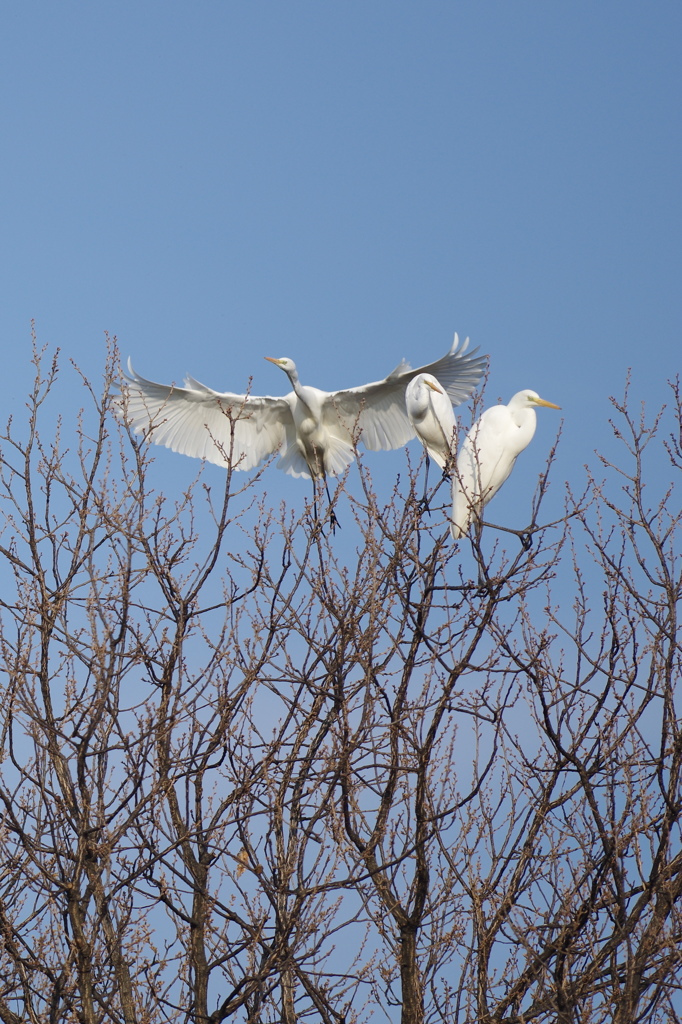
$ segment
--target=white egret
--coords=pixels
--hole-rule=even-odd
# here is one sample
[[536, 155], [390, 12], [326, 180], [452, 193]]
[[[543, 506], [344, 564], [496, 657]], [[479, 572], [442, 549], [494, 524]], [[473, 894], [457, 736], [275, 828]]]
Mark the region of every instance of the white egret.
[[429, 456], [438, 464], [443, 471], [447, 470], [452, 459], [452, 451], [456, 436], [456, 421], [451, 401], [434, 375], [427, 373], [420, 373], [411, 380], [406, 389], [405, 400], [407, 415], [414, 430]]
[[516, 393], [507, 405], [497, 405], [486, 410], [469, 432], [460, 450], [452, 482], [453, 510], [450, 530], [454, 539], [459, 539], [465, 535], [474, 519], [480, 517], [483, 508], [493, 497], [508, 478], [520, 453], [528, 446], [536, 430], [536, 406], [557, 409], [561, 407], [541, 398], [532, 389]]
[[404, 361], [384, 380], [330, 393], [300, 383], [295, 364], [290, 358], [267, 358], [286, 372], [294, 390], [283, 397], [243, 395], [216, 392], [188, 376], [184, 388], [154, 383], [136, 374], [129, 360], [123, 395], [116, 400], [116, 414], [127, 422], [133, 431], [171, 450], [238, 470], [249, 470], [276, 451], [280, 453], [277, 467], [292, 475], [322, 479], [342, 473], [354, 458], [354, 443], [360, 438], [368, 450], [397, 449], [416, 435], [405, 408], [405, 387], [416, 376], [425, 372], [436, 376], [451, 402], [457, 405], [469, 397], [485, 370], [488, 357], [466, 354], [468, 339], [460, 346], [457, 334], [447, 355], [427, 366], [413, 369]]

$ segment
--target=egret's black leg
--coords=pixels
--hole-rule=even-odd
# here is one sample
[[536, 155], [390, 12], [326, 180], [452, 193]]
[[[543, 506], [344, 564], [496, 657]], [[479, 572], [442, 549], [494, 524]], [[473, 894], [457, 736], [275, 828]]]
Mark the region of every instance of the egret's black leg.
[[325, 484], [326, 492], [328, 499], [330, 511], [330, 521], [332, 528], [332, 532], [335, 533], [336, 527], [341, 528], [341, 525], [338, 519], [332, 506], [332, 501], [327, 481], [325, 477]]
[[428, 497], [428, 479], [430, 463], [430, 458], [427, 451], [426, 454], [426, 464], [424, 488], [423, 495], [419, 503], [421, 511], [425, 511], [430, 512]]

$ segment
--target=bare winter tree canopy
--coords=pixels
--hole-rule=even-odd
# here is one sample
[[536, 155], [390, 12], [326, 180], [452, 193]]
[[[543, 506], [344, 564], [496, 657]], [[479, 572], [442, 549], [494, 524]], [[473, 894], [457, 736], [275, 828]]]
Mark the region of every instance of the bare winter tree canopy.
[[188, 490], [159, 489], [150, 449], [110, 415], [119, 359], [112, 349], [102, 389], [83, 380], [84, 411], [53, 428], [48, 410], [60, 390], [58, 366], [37, 350], [35, 384], [26, 419], [5, 426], [1, 449], [1, 515], [0, 1021], [147, 1024], [430, 1022], [448, 1024], [666, 1024], [682, 1020], [682, 812], [678, 610], [682, 587], [680, 552], [682, 404], [675, 384], [666, 409], [654, 415], [629, 398], [613, 401], [609, 457], [594, 463], [579, 495], [566, 488], [565, 513], [557, 522], [543, 519], [543, 496], [563, 489], [550, 463], [520, 520], [533, 545], [486, 527], [453, 545], [448, 526], [450, 490], [434, 486], [426, 515], [416, 474], [404, 474], [382, 499], [361, 457], [331, 494], [344, 507], [342, 538], [314, 517], [307, 487], [294, 508], [270, 507], [262, 471], [233, 476], [228, 464], [219, 496], [199, 478]]

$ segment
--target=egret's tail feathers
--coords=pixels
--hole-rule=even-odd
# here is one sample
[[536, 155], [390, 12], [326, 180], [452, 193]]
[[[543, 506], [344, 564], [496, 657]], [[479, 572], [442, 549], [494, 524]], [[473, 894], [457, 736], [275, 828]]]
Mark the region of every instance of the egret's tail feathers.
[[296, 441], [287, 447], [280, 457], [277, 463], [277, 467], [288, 474], [298, 478], [303, 477], [311, 478], [312, 475], [302, 451]]
[[327, 445], [324, 458], [326, 474], [330, 476], [340, 476], [353, 461], [355, 457], [353, 449], [347, 442], [330, 434], [327, 438]]
[[452, 481], [452, 507], [450, 531], [454, 541], [465, 537], [477, 513], [477, 509], [474, 502], [463, 487], [459, 478], [455, 475]]
[[303, 449], [296, 440], [289, 444], [281, 455], [277, 464], [279, 469], [295, 477], [320, 478], [326, 476], [336, 476], [341, 475], [354, 459], [354, 453], [352, 447], [346, 442], [329, 434], [326, 439], [325, 450], [319, 452], [317, 460], [309, 461]]
[[465, 523], [455, 522], [453, 518], [450, 525], [450, 531], [452, 538], [456, 541], [461, 539], [466, 536], [469, 524], [468, 522]]

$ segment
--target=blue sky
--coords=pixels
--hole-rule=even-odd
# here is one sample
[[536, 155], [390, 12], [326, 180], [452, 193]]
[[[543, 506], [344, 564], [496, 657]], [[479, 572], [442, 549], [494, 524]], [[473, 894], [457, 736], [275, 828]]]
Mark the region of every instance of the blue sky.
[[[442, 356], [456, 330], [491, 355], [489, 401], [529, 386], [563, 407], [565, 430], [555, 481], [578, 479], [595, 446], [608, 443], [609, 394], [621, 395], [627, 367], [632, 367], [632, 397], [657, 408], [667, 397], [665, 381], [679, 369], [681, 203], [680, 64], [682, 9], [677, 3], [585, 2], [320, 2], [28, 2], [4, 7], [0, 22], [1, 249], [0, 326], [4, 356], [3, 407], [19, 413], [29, 381], [30, 320], [35, 318], [40, 343], [60, 348], [94, 379], [102, 372], [104, 331], [117, 335], [121, 349], [148, 378], [180, 381], [185, 371], [217, 389], [242, 392], [253, 375], [253, 393], [284, 394], [287, 379], [261, 356], [292, 356], [304, 382], [330, 390], [381, 378], [405, 356], [415, 365]], [[559, 423], [549, 411], [507, 488], [532, 486]], [[76, 375], [64, 372], [59, 399], [74, 409], [82, 400]], [[179, 456], [159, 452], [159, 474], [172, 487]], [[392, 474], [402, 458], [376, 455], [371, 468]], [[292, 502], [304, 486], [299, 480], [279, 482]]]

